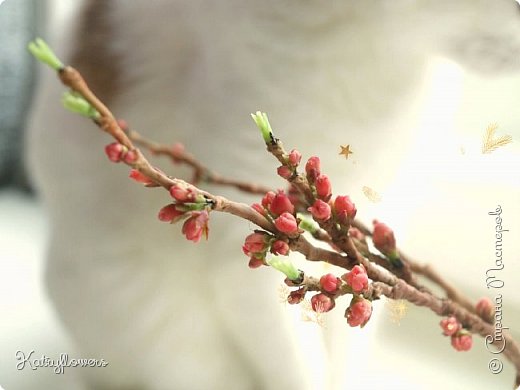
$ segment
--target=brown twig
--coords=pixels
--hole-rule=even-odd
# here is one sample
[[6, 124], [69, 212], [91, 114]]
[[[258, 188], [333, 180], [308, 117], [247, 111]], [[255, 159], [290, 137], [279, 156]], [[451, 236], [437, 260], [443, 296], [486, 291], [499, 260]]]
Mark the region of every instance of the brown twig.
[[[411, 284], [375, 264], [361, 254], [348, 232], [349, 226], [341, 228], [331, 218], [326, 221], [315, 220], [329, 236], [334, 244], [347, 254], [350, 261], [356, 264], [361, 264], [366, 268], [368, 276], [374, 281], [366, 297], [377, 298], [382, 294], [392, 299], [404, 299], [419, 306], [427, 307], [438, 315], [445, 316], [454, 316], [469, 330], [484, 337], [494, 334], [495, 328], [480, 317], [474, 314], [474, 306], [453, 287], [445, 281], [439, 275], [427, 268], [419, 268], [415, 262], [400, 253], [401, 258], [404, 262], [407, 274], [411, 275], [410, 269], [414, 268], [418, 271], [423, 271], [430, 278], [443, 287], [447, 294], [455, 299], [442, 299], [437, 297], [431, 292], [426, 289], [419, 290]], [[512, 362], [516, 369], [516, 386], [520, 385], [520, 351], [516, 343], [510, 335], [505, 335], [504, 355]], [[305, 177], [295, 171], [293, 175], [288, 180], [304, 195], [307, 205], [311, 205], [315, 199], [311, 188]], [[281, 142], [271, 135], [271, 142], [267, 144], [267, 150], [284, 165], [287, 165], [287, 154]], [[372, 236], [370, 230], [359, 221], [351, 221], [352, 225], [368, 236]], [[496, 345], [498, 341], [493, 339], [492, 345]]]
[[[453, 315], [467, 328], [471, 331], [485, 337], [494, 333], [494, 327], [471, 312], [457, 301], [438, 298], [428, 291], [421, 291], [387, 270], [377, 265], [362, 255], [348, 234], [348, 227], [340, 229], [332, 222], [317, 221], [328, 236], [321, 232], [323, 238], [329, 238], [335, 246], [345, 252], [346, 256], [339, 253], [314, 247], [302, 235], [289, 236], [291, 248], [302, 253], [311, 261], [325, 261], [349, 270], [354, 264], [362, 264], [373, 281], [366, 294], [367, 298], [375, 299], [382, 295], [392, 299], [405, 299], [419, 306], [423, 306], [442, 316]], [[213, 210], [229, 213], [248, 220], [266, 230], [276, 234], [276, 230], [270, 221], [248, 205], [231, 201], [225, 198], [213, 195], [181, 180], [170, 178], [152, 166], [118, 124], [111, 112], [90, 90], [78, 71], [71, 67], [66, 67], [59, 70], [59, 77], [66, 86], [79, 93], [99, 112], [100, 116], [96, 123], [120, 143], [135, 153], [135, 158], [125, 163], [148, 177], [157, 184], [169, 190], [171, 186], [178, 184], [189, 186], [207, 199]], [[504, 349], [505, 356], [515, 365], [517, 372], [517, 383], [520, 376], [520, 352], [514, 340], [508, 334], [504, 335], [507, 342]], [[288, 180], [299, 189], [309, 205], [313, 202], [314, 196], [308, 182], [303, 175], [296, 173]], [[282, 164], [286, 164], [286, 154], [280, 142], [274, 138], [267, 148]], [[353, 225], [369, 236], [371, 231], [354, 220]], [[306, 279], [310, 287], [317, 288], [316, 279]], [[434, 273], [423, 268], [422, 271], [437, 280]], [[415, 264], [408, 259], [408, 264]]]
[[203, 164], [191, 154], [183, 150], [174, 150], [174, 148], [157, 143], [148, 139], [140, 134], [136, 131], [131, 129], [126, 129], [122, 129], [127, 131], [128, 136], [135, 144], [145, 148], [155, 155], [160, 155], [168, 157], [175, 163], [180, 163], [185, 164], [193, 169], [193, 175], [192, 184], [196, 184], [202, 182], [219, 185], [234, 187], [241, 191], [249, 193], [262, 195], [271, 190], [269, 187], [253, 183], [237, 180], [223, 176], [211, 170]]
[[[458, 303], [471, 313], [476, 313], [475, 309], [475, 305], [454, 286], [447, 281], [431, 266], [427, 264], [421, 264], [403, 253], [399, 248], [398, 250], [401, 260], [408, 265], [412, 272], [416, 273], [425, 277], [442, 288], [445, 292], [447, 297], [453, 301]], [[358, 220], [356, 220], [351, 224], [358, 229], [364, 234], [371, 237], [372, 233], [363, 223]], [[487, 322], [486, 318], [481, 318]], [[377, 262], [376, 258], [372, 259]], [[417, 286], [414, 282], [413, 284]]]

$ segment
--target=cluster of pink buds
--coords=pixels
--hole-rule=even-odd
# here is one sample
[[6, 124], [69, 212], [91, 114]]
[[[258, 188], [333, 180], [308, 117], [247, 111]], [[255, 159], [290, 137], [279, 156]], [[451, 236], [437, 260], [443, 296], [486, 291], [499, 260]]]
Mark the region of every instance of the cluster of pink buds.
[[332, 203], [332, 186], [329, 177], [321, 172], [321, 163], [319, 157], [313, 156], [308, 159], [305, 167], [307, 180], [313, 189], [315, 190], [316, 198], [312, 206], [307, 209], [317, 221], [327, 221], [334, 215], [337, 222], [343, 225], [349, 225], [355, 217], [357, 211], [355, 205], [351, 200], [349, 196], [337, 196]]
[[440, 321], [440, 325], [443, 330], [443, 335], [451, 337], [451, 344], [455, 350], [460, 351], [467, 351], [471, 349], [472, 345], [472, 338], [471, 334], [467, 330], [463, 328], [461, 324], [455, 317], [451, 316]]
[[264, 195], [261, 204], [255, 203], [251, 207], [261, 214], [273, 221], [276, 229], [282, 233], [290, 235], [297, 234], [299, 231], [298, 226], [298, 222], [294, 214], [295, 212], [295, 208], [289, 197], [283, 190], [279, 190], [277, 193], [270, 191]]
[[[174, 200], [174, 202], [163, 207], [158, 214], [158, 219], [164, 222], [174, 223], [186, 218], [182, 228], [182, 232], [188, 240], [195, 242], [199, 242], [204, 235], [207, 240], [209, 229], [208, 225], [209, 219], [209, 214], [207, 208], [208, 204], [204, 196], [200, 195], [189, 185], [182, 183], [177, 183], [169, 188], [170, 194]], [[134, 174], [134, 179], [143, 182], [137, 179], [137, 173], [131, 172], [131, 178]]]
[[242, 249], [244, 254], [250, 258], [249, 267], [252, 268], [257, 268], [268, 263], [266, 261], [266, 256], [269, 251], [276, 255], [288, 255], [290, 251], [289, 245], [286, 241], [279, 239], [264, 231], [255, 231], [255, 232], [247, 236]]
[[118, 162], [122, 161], [128, 164], [134, 163], [137, 159], [137, 154], [135, 150], [128, 150], [128, 148], [122, 144], [118, 143], [119, 142], [115, 142], [110, 144], [105, 147], [105, 152], [110, 161], [114, 162]]
[[321, 163], [319, 158], [315, 156], [309, 158], [306, 164], [305, 168], [307, 179], [310, 185], [314, 187], [316, 194], [317, 198], [325, 202], [328, 202], [332, 194], [332, 186], [329, 177], [326, 175], [321, 173]]
[[[345, 313], [348, 324], [353, 327], [358, 326], [363, 327], [371, 317], [372, 309], [371, 301], [364, 298], [359, 294], [366, 291], [368, 284], [368, 277], [365, 268], [361, 265], [356, 265], [350, 272], [339, 278], [331, 273], [326, 274], [321, 277], [319, 283], [322, 291], [311, 298], [312, 309], [318, 313], [323, 313], [332, 310], [335, 306], [335, 297], [343, 292], [348, 291], [352, 292], [354, 296], [350, 304]], [[291, 292], [288, 298], [289, 303], [297, 301]], [[351, 290], [344, 290], [349, 287]], [[298, 296], [299, 298], [301, 294], [300, 291]]]
[[363, 265], [355, 265], [350, 272], [345, 274], [341, 277], [351, 288], [353, 292], [358, 294], [363, 292], [367, 290], [368, 284], [368, 276], [366, 271]]
[[285, 165], [278, 166], [277, 172], [282, 178], [286, 179], [290, 179], [295, 173], [296, 169], [300, 162], [302, 157], [301, 153], [297, 149], [293, 149], [287, 157], [287, 161]]

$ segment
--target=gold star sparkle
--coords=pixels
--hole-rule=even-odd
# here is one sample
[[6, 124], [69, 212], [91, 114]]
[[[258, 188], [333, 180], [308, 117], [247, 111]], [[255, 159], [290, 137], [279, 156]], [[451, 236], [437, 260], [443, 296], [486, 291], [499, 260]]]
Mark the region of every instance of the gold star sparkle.
[[407, 313], [409, 308], [407, 302], [404, 300], [388, 300], [386, 304], [390, 312], [390, 318], [393, 323], [400, 325], [401, 320], [405, 317]]
[[483, 140], [482, 151], [483, 154], [488, 154], [492, 152], [498, 148], [506, 145], [512, 142], [513, 138], [509, 135], [506, 135], [495, 138], [495, 134], [498, 127], [498, 124], [492, 124], [487, 127]]
[[362, 190], [367, 199], [374, 203], [377, 203], [381, 201], [382, 200], [381, 196], [378, 192], [371, 188], [367, 186], [364, 186], [363, 185]]
[[350, 145], [348, 145], [344, 146], [340, 145], [341, 150], [339, 154], [342, 155], [344, 155], [347, 160], [349, 156], [349, 155], [354, 153], [352, 151], [350, 148]]

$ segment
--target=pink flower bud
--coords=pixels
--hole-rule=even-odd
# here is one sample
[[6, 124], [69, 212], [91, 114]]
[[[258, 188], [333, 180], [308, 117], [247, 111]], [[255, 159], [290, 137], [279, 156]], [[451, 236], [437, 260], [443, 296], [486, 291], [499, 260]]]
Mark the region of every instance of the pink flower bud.
[[255, 257], [251, 257], [249, 262], [248, 264], [249, 268], [254, 269], [261, 267], [264, 264], [263, 260]]
[[485, 297], [483, 297], [477, 302], [476, 307], [476, 312], [477, 314], [488, 322], [493, 322], [493, 320], [495, 312], [495, 308], [492, 302], [489, 298]]
[[190, 202], [194, 200], [195, 196], [194, 192], [189, 188], [183, 185], [179, 184], [176, 184], [171, 187], [169, 191], [171, 196], [175, 199], [180, 202]]
[[345, 316], [349, 325], [352, 327], [360, 326], [363, 328], [370, 318], [372, 313], [372, 307], [371, 302], [363, 298], [358, 298], [354, 297], [351, 302], [345, 313]]
[[288, 160], [290, 165], [294, 166], [294, 167], [298, 166], [301, 160], [302, 156], [300, 152], [298, 150], [294, 149], [289, 153], [289, 155]]
[[204, 234], [207, 240], [209, 230], [208, 225], [209, 217], [208, 212], [204, 210], [200, 212], [192, 212], [192, 216], [184, 222], [182, 229], [182, 233], [186, 236], [187, 239], [192, 241], [196, 243], [199, 242], [203, 234]]
[[282, 165], [277, 168], [277, 171], [278, 175], [285, 179], [289, 179], [292, 175], [292, 170], [286, 166]]
[[290, 201], [288, 197], [283, 191], [279, 191], [274, 197], [271, 202], [269, 206], [269, 210], [275, 215], [280, 215], [286, 212], [292, 214], [294, 211], [294, 206]]
[[355, 218], [357, 211], [355, 205], [351, 200], [349, 196], [336, 196], [334, 203], [334, 209], [337, 216], [339, 222], [343, 224], [347, 224], [348, 223]]
[[123, 119], [118, 119], [117, 122], [118, 126], [124, 131], [126, 132], [129, 128], [128, 123]]
[[455, 334], [461, 329], [461, 325], [457, 319], [455, 317], [451, 316], [440, 321], [440, 325], [443, 330], [443, 334], [447, 336], [451, 336]]
[[325, 202], [319, 199], [317, 199], [314, 203], [312, 207], [310, 207], [307, 209], [313, 216], [316, 219], [325, 221], [329, 219], [331, 215], [331, 209], [328, 203]]
[[255, 254], [261, 254], [265, 252], [267, 248], [268, 236], [262, 233], [252, 233], [246, 237], [245, 242], [242, 248], [244, 253], [248, 256], [251, 256]]
[[176, 222], [182, 216], [186, 213], [182, 211], [178, 211], [175, 204], [169, 204], [161, 209], [159, 212], [158, 217], [159, 220], [165, 222]]
[[270, 191], [266, 193], [262, 199], [261, 203], [263, 207], [268, 208], [272, 202], [276, 194], [272, 191]]
[[284, 241], [280, 240], [276, 240], [272, 245], [271, 248], [271, 252], [275, 254], [284, 255], [284, 256], [288, 254], [290, 249], [288, 244]]
[[306, 289], [297, 289], [299, 290], [291, 291], [287, 299], [287, 302], [292, 305], [295, 304], [299, 304], [304, 299], [306, 291], [304, 290]]
[[111, 162], [120, 162], [121, 160], [127, 152], [128, 151], [126, 147], [119, 143], [115, 142], [110, 144], [105, 147], [105, 152]]
[[262, 205], [257, 203], [255, 203], [251, 205], [252, 208], [260, 214], [264, 216], [266, 216], [266, 211]]
[[374, 220], [374, 228], [372, 240], [375, 247], [382, 253], [386, 255], [393, 255], [396, 251], [396, 243], [394, 235], [393, 230], [383, 223]]
[[137, 161], [138, 155], [136, 151], [134, 150], [129, 150], [123, 157], [123, 161], [128, 164], [132, 164]]
[[323, 290], [327, 292], [332, 294], [336, 292], [337, 291], [339, 287], [341, 282], [340, 281], [336, 276], [330, 273], [327, 273], [329, 274], [323, 275], [320, 279], [320, 285]]
[[349, 236], [356, 239], [360, 241], [364, 241], [365, 240], [365, 236], [359, 229], [352, 227], [349, 230]]
[[316, 180], [316, 179], [321, 173], [321, 165], [320, 160], [318, 157], [314, 156], [309, 158], [306, 164], [305, 169], [308, 180], [312, 183]]
[[320, 293], [315, 295], [311, 298], [311, 302], [312, 308], [313, 310], [318, 313], [322, 313], [327, 312], [331, 310], [335, 307], [335, 300], [330, 297], [329, 296], [322, 293]]
[[468, 333], [464, 332], [462, 333], [454, 335], [451, 338], [451, 344], [455, 350], [460, 351], [467, 351], [471, 349], [472, 345], [472, 335]]
[[332, 190], [331, 183], [327, 175], [320, 175], [316, 178], [315, 182], [316, 190], [318, 197], [326, 201], [330, 199]]
[[147, 185], [155, 183], [149, 178], [145, 175], [140, 172], [136, 169], [131, 169], [129, 176], [129, 177], [138, 182]]
[[185, 148], [183, 144], [181, 143], [175, 143], [172, 147], [171, 149], [172, 155], [174, 162], [179, 163], [181, 158], [183, 157], [184, 152]]
[[367, 289], [368, 285], [368, 278], [367, 273], [363, 265], [355, 265], [351, 271], [342, 276], [342, 279], [345, 280], [355, 293], [359, 293]]
[[287, 212], [285, 212], [277, 218], [274, 222], [276, 227], [280, 232], [288, 234], [293, 234], [298, 232], [298, 228], [296, 218], [291, 214]]

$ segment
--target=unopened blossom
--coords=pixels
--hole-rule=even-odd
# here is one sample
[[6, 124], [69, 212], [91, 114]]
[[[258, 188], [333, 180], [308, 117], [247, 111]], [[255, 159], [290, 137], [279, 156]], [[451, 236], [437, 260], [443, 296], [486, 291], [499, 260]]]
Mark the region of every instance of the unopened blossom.
[[274, 222], [276, 227], [280, 232], [288, 234], [293, 234], [298, 232], [298, 228], [296, 218], [291, 214], [287, 212], [285, 212], [277, 218], [276, 218]]
[[264, 207], [260, 204], [259, 203], [255, 203], [251, 205], [252, 208], [260, 214], [264, 216], [266, 216], [266, 211]]
[[174, 162], [178, 163], [182, 160], [181, 159], [183, 156], [185, 148], [183, 144], [181, 143], [175, 143], [171, 148], [172, 157], [174, 161]]
[[477, 302], [476, 307], [476, 311], [477, 315], [478, 315], [484, 319], [489, 322], [493, 322], [493, 320], [495, 312], [495, 308], [492, 302], [489, 298], [485, 297], [483, 297]]
[[126, 132], [129, 128], [128, 123], [123, 119], [117, 119], [117, 123], [120, 128], [124, 131]]
[[251, 255], [265, 253], [267, 249], [269, 239], [268, 235], [263, 233], [256, 232], [251, 234], [246, 237], [245, 242], [242, 248], [244, 253], [248, 256], [253, 256]]
[[334, 203], [334, 210], [339, 222], [344, 224], [348, 223], [355, 218], [357, 211], [355, 205], [351, 200], [349, 196], [336, 196]]
[[294, 149], [289, 153], [288, 159], [289, 163], [289, 164], [295, 167], [298, 166], [301, 160], [302, 156], [300, 152], [298, 150]]
[[191, 202], [195, 199], [195, 195], [194, 191], [190, 188], [186, 186], [179, 183], [172, 186], [171, 186], [169, 191], [171, 196], [175, 199], [180, 202]]
[[403, 263], [400, 258], [399, 254], [396, 247], [396, 241], [394, 235], [393, 230], [386, 225], [375, 220], [373, 221], [374, 227], [372, 240], [375, 247], [382, 253], [387, 256], [387, 257], [390, 262], [394, 267], [399, 268], [403, 267]]
[[270, 191], [266, 193], [262, 199], [261, 203], [263, 207], [268, 208], [269, 208], [270, 205], [276, 194], [272, 191]]
[[365, 235], [358, 229], [354, 227], [351, 227], [349, 230], [349, 236], [356, 239], [360, 241], [364, 241], [365, 239]]
[[129, 176], [129, 177], [138, 182], [147, 185], [155, 183], [147, 176], [143, 174], [136, 169], [131, 169]]
[[443, 334], [447, 336], [451, 336], [455, 334], [461, 329], [461, 325], [455, 317], [451, 316], [449, 317], [444, 319], [440, 321], [440, 325], [443, 330]]
[[367, 323], [371, 316], [372, 312], [372, 305], [370, 301], [363, 298], [354, 297], [351, 302], [345, 313], [345, 316], [347, 319], [348, 324], [352, 327], [360, 326], [363, 327]]
[[320, 279], [320, 285], [323, 290], [332, 294], [336, 292], [338, 289], [341, 283], [339, 279], [334, 275], [330, 273], [327, 273], [329, 274], [323, 275]]
[[280, 240], [276, 240], [272, 245], [271, 248], [271, 252], [275, 254], [284, 255], [284, 256], [288, 254], [290, 249], [288, 243], [284, 241]]
[[260, 259], [253, 256], [253, 257], [250, 258], [250, 260], [248, 264], [249, 268], [254, 269], [261, 267], [264, 263], [263, 259]]
[[294, 304], [298, 304], [303, 301], [306, 291], [303, 289], [297, 289], [299, 290], [291, 291], [288, 297], [287, 298], [287, 302], [292, 305]]
[[335, 303], [334, 299], [322, 293], [321, 293], [314, 295], [311, 299], [311, 305], [313, 310], [318, 313], [322, 313], [327, 312], [331, 310], [335, 307]]
[[277, 167], [277, 171], [278, 175], [285, 179], [288, 179], [292, 176], [293, 172], [291, 169], [284, 165]]
[[332, 192], [332, 188], [330, 180], [328, 176], [323, 174], [324, 175], [320, 175], [316, 178], [315, 183], [316, 190], [318, 197], [326, 201], [330, 199]]
[[374, 246], [383, 254], [388, 254], [396, 251], [396, 242], [393, 230], [385, 224], [374, 220], [373, 225], [374, 225], [373, 238], [372, 236]]
[[169, 204], [161, 209], [158, 214], [158, 218], [160, 221], [167, 222], [175, 222], [181, 218], [185, 213], [184, 211], [180, 211], [176, 209], [176, 205], [174, 204]]
[[117, 142], [115, 142], [105, 146], [105, 152], [110, 161], [115, 162], [119, 162], [121, 161], [128, 150], [125, 146]]
[[319, 158], [315, 156], [309, 158], [306, 164], [305, 169], [307, 177], [310, 182], [314, 182], [316, 179], [321, 173], [321, 163]]
[[331, 209], [329, 204], [321, 200], [322, 199], [317, 199], [312, 206], [308, 208], [308, 211], [312, 214], [314, 218], [325, 221], [329, 219], [331, 215]]
[[452, 336], [451, 339], [451, 344], [455, 350], [460, 351], [467, 351], [471, 349], [473, 343], [471, 334], [467, 332], [459, 332], [459, 333]]
[[291, 214], [294, 213], [294, 206], [291, 202], [288, 196], [282, 191], [278, 191], [273, 198], [269, 206], [269, 209], [273, 215], [280, 215], [287, 212]]
[[345, 280], [355, 293], [359, 293], [367, 289], [368, 285], [368, 276], [366, 271], [363, 265], [355, 265], [350, 272], [342, 276], [342, 279]]
[[207, 240], [209, 230], [208, 226], [209, 216], [208, 212], [205, 210], [200, 212], [192, 212], [192, 216], [185, 221], [182, 228], [182, 232], [188, 240], [195, 242], [199, 242], [203, 234]]
[[132, 164], [137, 161], [138, 157], [137, 151], [135, 150], [129, 150], [122, 158], [124, 162], [128, 164]]

